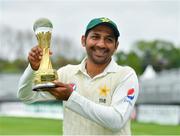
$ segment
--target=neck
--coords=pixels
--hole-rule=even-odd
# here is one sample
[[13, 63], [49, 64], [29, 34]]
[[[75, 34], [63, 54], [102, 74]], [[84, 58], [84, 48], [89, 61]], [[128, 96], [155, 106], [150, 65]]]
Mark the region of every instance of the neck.
[[91, 61], [92, 60], [87, 59], [86, 64], [86, 68], [88, 75], [92, 78], [99, 74], [103, 72], [106, 67], [110, 62], [110, 60], [108, 63], [102, 64], [96, 64]]

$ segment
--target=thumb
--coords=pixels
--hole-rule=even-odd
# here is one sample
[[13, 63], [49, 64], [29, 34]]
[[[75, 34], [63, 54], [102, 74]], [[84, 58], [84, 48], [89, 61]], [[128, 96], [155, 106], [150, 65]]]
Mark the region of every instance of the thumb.
[[52, 82], [54, 83], [56, 87], [64, 87], [64, 84], [63, 83], [56, 80]]

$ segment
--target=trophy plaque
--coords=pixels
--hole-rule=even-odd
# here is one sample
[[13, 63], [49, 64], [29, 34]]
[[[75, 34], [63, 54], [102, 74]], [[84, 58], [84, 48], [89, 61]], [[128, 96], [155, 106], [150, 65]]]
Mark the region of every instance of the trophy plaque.
[[38, 46], [42, 49], [43, 53], [39, 68], [34, 74], [33, 85], [32, 89], [34, 90], [32, 91], [44, 91], [47, 89], [52, 88], [56, 87], [54, 86], [56, 85], [51, 82], [58, 79], [57, 71], [56, 70], [52, 68], [52, 66], [49, 53], [50, 51], [50, 47], [52, 31], [53, 26], [49, 19], [43, 18], [42, 18], [35, 21], [33, 28], [34, 31], [36, 35], [38, 43]]

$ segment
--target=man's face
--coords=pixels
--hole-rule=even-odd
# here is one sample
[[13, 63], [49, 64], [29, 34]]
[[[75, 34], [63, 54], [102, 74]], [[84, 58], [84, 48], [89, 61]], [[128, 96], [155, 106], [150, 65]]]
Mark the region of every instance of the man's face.
[[91, 61], [96, 64], [104, 64], [109, 63], [109, 62], [111, 59], [111, 57], [117, 48], [118, 44], [118, 43], [115, 39], [115, 37], [113, 31], [110, 27], [103, 25], [101, 25], [94, 28], [88, 33], [87, 37], [83, 36], [82, 39], [82, 43], [84, 47], [85, 47], [87, 52], [88, 58]]

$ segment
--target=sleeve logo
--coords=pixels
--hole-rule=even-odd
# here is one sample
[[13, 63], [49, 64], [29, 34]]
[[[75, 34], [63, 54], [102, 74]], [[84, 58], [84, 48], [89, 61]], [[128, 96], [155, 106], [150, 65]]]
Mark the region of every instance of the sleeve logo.
[[134, 89], [132, 88], [128, 90], [127, 97], [128, 99], [133, 100], [135, 95], [134, 93], [135, 93]]
[[125, 95], [124, 102], [127, 102], [131, 104], [132, 106], [132, 102], [135, 96], [135, 92], [134, 88], [132, 88], [128, 90], [127, 95], [126, 97]]

